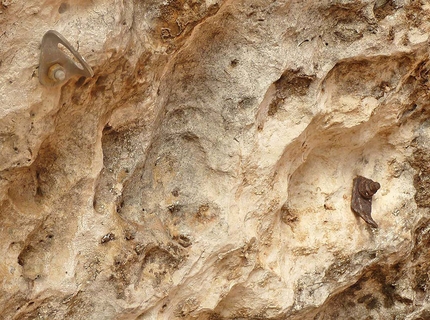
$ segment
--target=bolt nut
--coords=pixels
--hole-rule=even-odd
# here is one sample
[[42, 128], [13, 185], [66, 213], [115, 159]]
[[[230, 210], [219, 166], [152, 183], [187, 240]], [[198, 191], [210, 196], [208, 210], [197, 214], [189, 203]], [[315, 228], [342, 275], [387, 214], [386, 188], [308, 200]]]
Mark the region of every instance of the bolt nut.
[[49, 78], [53, 80], [54, 81], [59, 82], [64, 81], [66, 77], [66, 73], [64, 68], [61, 65], [57, 64], [53, 64], [49, 69], [48, 74]]

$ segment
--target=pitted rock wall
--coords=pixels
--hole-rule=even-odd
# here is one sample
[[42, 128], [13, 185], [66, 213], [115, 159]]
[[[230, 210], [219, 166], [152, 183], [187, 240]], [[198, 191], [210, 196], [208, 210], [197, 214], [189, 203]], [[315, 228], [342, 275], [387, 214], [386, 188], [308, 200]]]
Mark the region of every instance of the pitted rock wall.
[[[172, 0], [160, 1], [79, 0], [3, 1], [0, 10], [0, 207], [0, 313], [4, 319], [423, 319], [429, 318], [429, 137], [429, 61], [430, 2], [423, 0], [305, 0]], [[40, 43], [46, 30], [58, 30], [82, 55], [94, 70], [94, 78], [73, 78], [64, 85], [48, 88], [38, 82]], [[372, 215], [380, 228], [372, 228], [350, 210], [352, 181], [358, 174], [380, 182], [381, 188], [373, 197]]]

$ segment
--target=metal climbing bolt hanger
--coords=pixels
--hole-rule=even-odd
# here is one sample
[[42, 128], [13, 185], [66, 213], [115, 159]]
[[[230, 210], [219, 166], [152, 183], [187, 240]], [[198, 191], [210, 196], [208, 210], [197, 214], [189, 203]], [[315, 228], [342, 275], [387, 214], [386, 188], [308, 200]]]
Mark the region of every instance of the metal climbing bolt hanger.
[[[92, 77], [94, 74], [92, 69], [83, 58], [59, 32], [50, 29], [43, 37], [41, 46], [41, 50], [38, 73], [40, 84], [51, 87], [63, 84], [69, 80], [72, 77], [77, 75], [87, 77]], [[75, 57], [79, 63], [78, 64], [59, 48], [59, 44], [63, 45]]]

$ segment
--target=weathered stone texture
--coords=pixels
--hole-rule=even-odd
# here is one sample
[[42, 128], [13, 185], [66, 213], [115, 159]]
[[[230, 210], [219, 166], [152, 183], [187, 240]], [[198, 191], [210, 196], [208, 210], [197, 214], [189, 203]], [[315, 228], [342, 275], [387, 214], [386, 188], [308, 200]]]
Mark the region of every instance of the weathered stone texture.
[[[429, 57], [430, 1], [424, 0], [134, 0], [59, 0], [34, 1], [2, 0], [0, 10], [0, 229], [0, 315], [5, 319], [421, 319], [430, 319], [430, 226], [429, 221], [430, 193]], [[61, 87], [45, 88], [38, 81], [40, 42], [45, 32], [52, 28], [64, 35], [94, 69], [94, 78], [74, 78]], [[350, 210], [352, 181], [358, 174], [379, 182], [382, 188], [373, 196], [372, 215], [380, 228], [372, 229]]]

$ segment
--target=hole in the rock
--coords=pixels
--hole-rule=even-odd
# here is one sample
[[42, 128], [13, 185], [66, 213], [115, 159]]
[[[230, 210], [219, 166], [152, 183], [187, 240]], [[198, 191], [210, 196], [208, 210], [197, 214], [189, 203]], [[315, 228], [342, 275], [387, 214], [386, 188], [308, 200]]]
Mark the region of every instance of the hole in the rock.
[[81, 77], [76, 81], [75, 85], [76, 87], [80, 87], [84, 84], [86, 77], [83, 76]]
[[65, 12], [69, 9], [69, 4], [65, 2], [63, 2], [62, 4], [61, 2], [60, 8], [59, 6], [58, 12], [61, 14]]
[[104, 84], [105, 80], [106, 82], [107, 76], [99, 76], [96, 81], [96, 85], [100, 85]]
[[43, 196], [43, 192], [40, 186], [39, 185], [36, 189], [36, 195], [41, 196]]
[[123, 200], [117, 205], [116, 212], [119, 213], [120, 213], [122, 208], [124, 207], [124, 202]]
[[109, 132], [112, 128], [113, 127], [109, 124], [106, 124], [104, 128], [103, 129], [103, 134], [105, 134]]
[[175, 189], [171, 192], [173, 196], [178, 197], [179, 195], [179, 190], [177, 189]]

